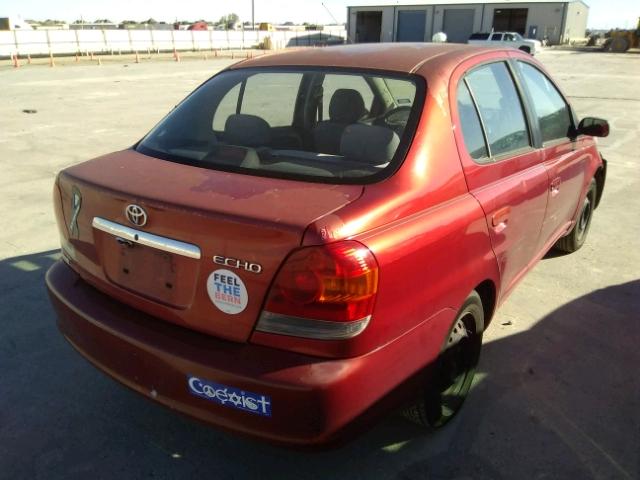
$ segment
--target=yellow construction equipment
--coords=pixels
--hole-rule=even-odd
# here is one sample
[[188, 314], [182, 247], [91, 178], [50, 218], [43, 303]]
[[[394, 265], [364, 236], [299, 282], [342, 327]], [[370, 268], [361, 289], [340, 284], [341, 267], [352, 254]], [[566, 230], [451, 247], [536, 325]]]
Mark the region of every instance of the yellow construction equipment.
[[603, 49], [618, 53], [626, 52], [629, 48], [636, 48], [640, 47], [640, 19], [639, 17], [637, 26], [635, 30], [614, 30], [610, 32], [610, 37], [604, 42]]

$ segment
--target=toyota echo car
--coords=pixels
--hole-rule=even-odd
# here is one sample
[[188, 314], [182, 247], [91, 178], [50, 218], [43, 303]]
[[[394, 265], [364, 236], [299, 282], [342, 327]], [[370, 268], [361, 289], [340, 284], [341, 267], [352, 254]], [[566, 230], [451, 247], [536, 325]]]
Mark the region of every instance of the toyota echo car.
[[482, 336], [496, 310], [523, 277], [552, 246], [569, 253], [582, 247], [603, 191], [607, 169], [593, 137], [608, 135], [608, 122], [594, 118], [577, 119], [566, 97], [537, 60], [518, 50], [463, 45], [371, 44], [289, 51], [236, 63], [203, 83], [133, 147], [64, 169], [55, 180], [54, 203], [63, 256], [48, 272], [46, 281], [62, 334], [77, 351], [100, 370], [152, 400], [220, 428], [287, 445], [310, 446], [335, 442], [354, 426], [370, 424], [373, 418], [397, 408], [424, 427], [440, 427], [456, 414], [469, 390], [481, 350]]

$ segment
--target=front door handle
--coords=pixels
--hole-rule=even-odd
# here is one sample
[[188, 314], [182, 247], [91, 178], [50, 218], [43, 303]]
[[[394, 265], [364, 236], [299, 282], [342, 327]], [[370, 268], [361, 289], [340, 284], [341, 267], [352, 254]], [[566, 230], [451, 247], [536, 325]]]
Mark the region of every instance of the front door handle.
[[559, 177], [555, 177], [550, 183], [550, 191], [552, 196], [558, 195], [560, 187], [561, 183], [561, 178]]

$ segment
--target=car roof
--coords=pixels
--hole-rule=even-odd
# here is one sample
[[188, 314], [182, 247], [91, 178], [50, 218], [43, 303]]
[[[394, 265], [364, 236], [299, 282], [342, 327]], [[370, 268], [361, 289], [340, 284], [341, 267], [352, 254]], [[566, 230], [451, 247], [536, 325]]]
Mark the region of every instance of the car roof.
[[413, 73], [426, 64], [437, 63], [440, 67], [448, 64], [451, 69], [467, 58], [490, 51], [501, 50], [492, 47], [462, 44], [434, 43], [367, 43], [363, 44], [346, 45], [317, 48], [306, 48], [288, 49], [282, 52], [265, 55], [246, 60], [231, 66], [230, 69], [245, 68], [286, 66], [304, 66], [356, 68], [391, 71], [407, 73]]

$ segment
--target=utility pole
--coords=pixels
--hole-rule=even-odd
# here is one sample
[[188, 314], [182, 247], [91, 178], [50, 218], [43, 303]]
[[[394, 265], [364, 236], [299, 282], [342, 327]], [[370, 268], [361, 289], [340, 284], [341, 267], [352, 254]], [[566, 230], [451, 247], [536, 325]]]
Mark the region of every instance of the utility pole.
[[251, 0], [251, 11], [252, 25], [252, 29], [255, 30], [255, 17], [254, 15], [255, 11], [254, 4], [254, 0]]

